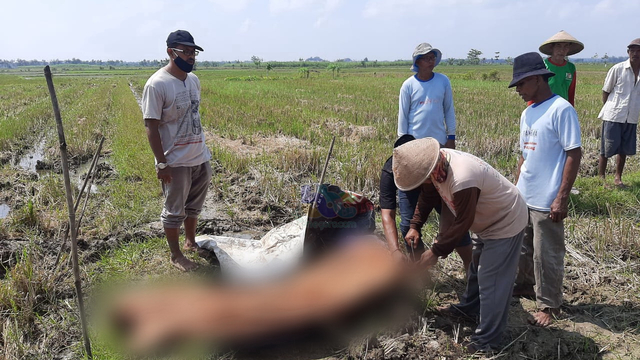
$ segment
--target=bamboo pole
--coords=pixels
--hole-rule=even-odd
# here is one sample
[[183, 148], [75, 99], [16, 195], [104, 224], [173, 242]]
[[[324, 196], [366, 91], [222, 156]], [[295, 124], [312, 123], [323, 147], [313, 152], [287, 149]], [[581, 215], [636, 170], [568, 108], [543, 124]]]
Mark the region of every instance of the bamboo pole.
[[[82, 198], [89, 179], [93, 180], [94, 172], [95, 174], [94, 168], [97, 164], [98, 159], [105, 139], [103, 135], [94, 156], [92, 162], [89, 169], [79, 193], [74, 206], [74, 212], [76, 212], [78, 208], [80, 201]], [[65, 228], [63, 232], [61, 244], [54, 264], [54, 268], [57, 268], [61, 255], [64, 250], [69, 233], [69, 227], [67, 223]], [[82, 211], [81, 211], [77, 226], [77, 232], [79, 232], [80, 225], [84, 212], [84, 206]], [[88, 191], [85, 202], [85, 207], [89, 197], [90, 191]]]
[[316, 207], [318, 199], [319, 193], [319, 187], [323, 184], [325, 175], [328, 165], [333, 149], [335, 140], [335, 136], [333, 136], [330, 146], [321, 175], [320, 181], [316, 189], [316, 193], [313, 201], [310, 205], [308, 209], [307, 216], [307, 221], [304, 234], [303, 243], [306, 245], [303, 247], [307, 248], [309, 245], [307, 241], [309, 233], [310, 226], [311, 220], [311, 216]]
[[75, 220], [75, 212], [71, 185], [69, 173], [69, 168], [67, 154], [67, 147], [58, 102], [53, 83], [50, 67], [46, 66], [44, 71], [51, 99], [56, 121], [61, 154], [66, 196], [69, 215], [69, 226], [71, 234], [71, 248], [73, 264], [73, 271], [75, 282], [75, 287], [78, 300], [79, 311], [85, 348], [86, 354], [89, 359], [93, 359], [89, 340], [82, 292], [77, 250], [77, 234]]

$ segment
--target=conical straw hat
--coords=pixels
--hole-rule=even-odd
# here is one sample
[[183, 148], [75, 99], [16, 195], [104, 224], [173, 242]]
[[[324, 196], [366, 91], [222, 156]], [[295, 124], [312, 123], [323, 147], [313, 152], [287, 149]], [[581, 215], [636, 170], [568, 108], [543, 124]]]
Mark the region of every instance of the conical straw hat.
[[392, 167], [396, 186], [403, 191], [408, 191], [416, 188], [423, 184], [433, 171], [436, 165], [439, 155], [440, 145], [436, 139], [427, 137], [427, 138], [420, 139], [408, 142], [394, 149], [393, 156], [393, 163]]
[[575, 38], [563, 30], [561, 30], [543, 43], [539, 48], [540, 52], [547, 55], [552, 55], [553, 51], [553, 44], [563, 42], [570, 43], [571, 45], [567, 56], [573, 55], [579, 53], [584, 49], [584, 45], [579, 41]]

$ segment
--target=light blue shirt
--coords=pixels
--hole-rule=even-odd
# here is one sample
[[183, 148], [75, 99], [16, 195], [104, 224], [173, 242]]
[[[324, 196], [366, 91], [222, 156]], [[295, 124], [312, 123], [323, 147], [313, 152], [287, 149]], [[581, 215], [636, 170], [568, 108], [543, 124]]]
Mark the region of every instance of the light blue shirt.
[[447, 135], [455, 135], [456, 123], [451, 85], [449, 80], [444, 74], [434, 73], [432, 79], [425, 81], [419, 80], [415, 75], [405, 80], [400, 90], [399, 101], [398, 128], [398, 137], [408, 133], [418, 139], [428, 137], [434, 137], [442, 146], [447, 142]]
[[543, 102], [529, 106], [522, 113], [520, 124], [520, 147], [524, 161], [521, 167], [517, 185], [529, 208], [540, 211], [550, 211], [550, 206], [557, 196], [562, 180], [567, 151], [581, 147], [581, 133], [577, 113], [570, 103], [558, 95], [554, 96]]

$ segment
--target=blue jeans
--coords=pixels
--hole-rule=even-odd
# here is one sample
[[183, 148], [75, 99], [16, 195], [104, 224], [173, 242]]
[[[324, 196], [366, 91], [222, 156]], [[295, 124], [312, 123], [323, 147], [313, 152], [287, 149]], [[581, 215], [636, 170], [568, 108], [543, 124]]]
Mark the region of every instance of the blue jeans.
[[[405, 191], [398, 190], [398, 197], [399, 201], [398, 204], [401, 218], [400, 227], [403, 239], [403, 241], [410, 229], [410, 222], [413, 217], [418, 201], [421, 192], [414, 190], [405, 192]], [[471, 239], [469, 233], [465, 231], [465, 235], [461, 238], [456, 247], [463, 247], [471, 244]], [[425, 249], [424, 243], [420, 241], [416, 249], [413, 250], [416, 252], [423, 252]], [[440, 214], [442, 203], [440, 202], [433, 207], [439, 215]], [[404, 241], [408, 251], [411, 252], [409, 245]], [[420, 238], [421, 240], [421, 233]]]

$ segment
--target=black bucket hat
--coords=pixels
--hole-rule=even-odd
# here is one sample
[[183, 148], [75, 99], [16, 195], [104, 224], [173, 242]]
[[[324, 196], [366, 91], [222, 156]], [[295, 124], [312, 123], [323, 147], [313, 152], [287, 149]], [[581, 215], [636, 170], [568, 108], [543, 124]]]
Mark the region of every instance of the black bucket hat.
[[195, 44], [193, 36], [186, 30], [177, 30], [171, 33], [170, 33], [168, 37], [166, 42], [168, 47], [174, 44], [179, 44], [194, 47], [200, 51], [205, 51], [201, 47]]
[[518, 56], [514, 59], [513, 72], [513, 78], [508, 87], [510, 88], [523, 79], [531, 76], [542, 75], [548, 78], [556, 75], [552, 71], [547, 70], [541, 55], [535, 52], [530, 52]]

